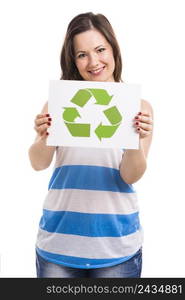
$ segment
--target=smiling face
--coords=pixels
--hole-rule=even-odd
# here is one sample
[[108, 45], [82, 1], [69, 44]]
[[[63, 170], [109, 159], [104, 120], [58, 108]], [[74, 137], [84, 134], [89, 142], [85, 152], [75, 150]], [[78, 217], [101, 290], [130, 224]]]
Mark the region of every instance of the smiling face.
[[83, 79], [89, 81], [115, 81], [113, 74], [115, 68], [115, 64], [112, 47], [111, 46], [103, 35], [97, 30], [93, 28], [87, 31], [80, 33], [75, 36], [73, 41], [75, 57], [75, 63], [78, 70]]

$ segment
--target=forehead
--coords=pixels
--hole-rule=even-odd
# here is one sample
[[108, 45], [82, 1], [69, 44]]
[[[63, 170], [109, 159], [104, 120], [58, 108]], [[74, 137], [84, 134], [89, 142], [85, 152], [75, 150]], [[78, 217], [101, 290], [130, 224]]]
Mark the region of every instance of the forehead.
[[95, 29], [91, 29], [89, 30], [75, 35], [73, 42], [74, 47], [75, 51], [85, 50], [89, 48], [95, 48], [100, 45], [107, 45], [108, 43], [106, 39], [102, 33]]

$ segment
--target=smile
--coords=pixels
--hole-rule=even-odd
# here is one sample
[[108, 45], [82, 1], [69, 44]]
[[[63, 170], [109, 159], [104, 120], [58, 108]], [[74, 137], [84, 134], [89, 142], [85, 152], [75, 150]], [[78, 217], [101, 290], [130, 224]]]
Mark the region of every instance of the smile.
[[93, 75], [98, 75], [102, 72], [105, 67], [105, 66], [98, 69], [89, 71], [87, 71]]

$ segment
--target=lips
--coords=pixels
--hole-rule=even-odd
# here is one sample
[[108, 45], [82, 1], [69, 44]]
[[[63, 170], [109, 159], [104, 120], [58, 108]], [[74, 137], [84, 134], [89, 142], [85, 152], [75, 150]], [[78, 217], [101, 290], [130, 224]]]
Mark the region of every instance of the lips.
[[103, 67], [93, 70], [87, 71], [91, 74], [94, 75], [98, 75], [102, 72], [105, 67], [104, 65]]

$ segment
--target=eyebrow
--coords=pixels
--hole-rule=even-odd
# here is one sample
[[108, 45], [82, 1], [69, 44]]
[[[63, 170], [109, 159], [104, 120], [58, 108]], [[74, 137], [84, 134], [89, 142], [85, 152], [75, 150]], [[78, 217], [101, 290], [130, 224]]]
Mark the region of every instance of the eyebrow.
[[[85, 53], [87, 51], [79, 50], [76, 52], [76, 56], [78, 53]], [[106, 47], [104, 45], [100, 45], [94, 48], [96, 50], [101, 47]]]

